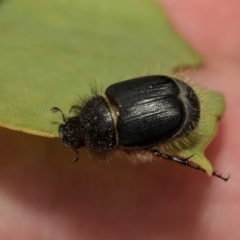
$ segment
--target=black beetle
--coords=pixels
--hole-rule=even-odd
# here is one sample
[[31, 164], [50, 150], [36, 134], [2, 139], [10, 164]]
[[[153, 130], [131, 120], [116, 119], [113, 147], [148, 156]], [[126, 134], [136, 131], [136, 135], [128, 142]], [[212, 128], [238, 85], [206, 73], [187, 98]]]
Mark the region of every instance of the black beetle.
[[[178, 79], [162, 75], [151, 75], [132, 79], [113, 84], [106, 89], [105, 94], [100, 94], [96, 93], [88, 99], [79, 104], [72, 106], [71, 110], [74, 110], [74, 116], [67, 119], [59, 108], [55, 107], [51, 108], [53, 112], [61, 112], [63, 117], [64, 123], [59, 126], [59, 135], [65, 145], [74, 149], [77, 155], [72, 161], [77, 161], [78, 157], [78, 151], [81, 147], [85, 147], [92, 152], [107, 158], [118, 150], [124, 151], [128, 156], [135, 152], [141, 151], [140, 154], [147, 153], [152, 156], [157, 156], [183, 164], [204, 171], [202, 168], [190, 163], [189, 158], [181, 158], [177, 156], [173, 156], [160, 149], [177, 139], [180, 139], [192, 134], [198, 125], [200, 119], [201, 113], [200, 103], [198, 97], [192, 87], [186, 83]], [[227, 179], [213, 171], [213, 175], [226, 180]]]

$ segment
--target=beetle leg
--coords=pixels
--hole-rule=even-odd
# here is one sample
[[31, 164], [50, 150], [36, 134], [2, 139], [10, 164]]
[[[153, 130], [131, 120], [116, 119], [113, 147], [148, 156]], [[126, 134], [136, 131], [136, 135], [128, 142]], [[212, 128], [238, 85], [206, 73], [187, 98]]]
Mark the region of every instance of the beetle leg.
[[[156, 149], [150, 149], [151, 153], [152, 151], [154, 155], [165, 159], [167, 160], [171, 160], [175, 162], [179, 163], [183, 165], [191, 167], [195, 169], [200, 170], [204, 172], [206, 172], [205, 170], [198, 166], [193, 164], [189, 161], [193, 156], [193, 155], [187, 158], [180, 158], [173, 156], [168, 155], [161, 153]], [[225, 181], [226, 181], [230, 178], [230, 174], [228, 177], [224, 177], [220, 174], [217, 173], [217, 171], [215, 171], [211, 174]]]
[[79, 112], [81, 108], [77, 105], [73, 105], [70, 109], [69, 112], [72, 113], [72, 112], [75, 113], [79, 113]]
[[161, 157], [167, 160], [171, 160], [175, 162], [180, 163], [180, 164], [189, 166], [193, 168], [201, 170], [205, 172], [204, 170], [197, 166], [193, 165], [192, 166], [189, 162], [189, 159], [193, 156], [191, 156], [187, 158], [179, 158], [174, 156], [168, 155], [161, 153], [157, 150], [155, 149], [151, 149], [151, 150], [154, 154], [156, 156]]
[[78, 161], [79, 159], [79, 154], [78, 150], [74, 149], [75, 153], [75, 157], [73, 158], [72, 159], [72, 163], [74, 163]]
[[227, 180], [231, 177], [230, 176], [229, 174], [228, 177], [223, 177], [222, 174], [218, 174], [216, 170], [212, 173], [212, 175], [217, 177], [225, 181], [229, 181]]

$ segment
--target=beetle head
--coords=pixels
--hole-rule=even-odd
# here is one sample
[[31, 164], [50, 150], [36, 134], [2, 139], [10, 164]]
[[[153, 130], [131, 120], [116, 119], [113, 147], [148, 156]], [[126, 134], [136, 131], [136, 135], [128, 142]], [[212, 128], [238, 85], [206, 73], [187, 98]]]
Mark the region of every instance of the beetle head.
[[59, 136], [64, 144], [65, 146], [73, 148], [73, 150], [77, 151], [77, 150], [85, 145], [84, 142], [83, 138], [82, 138], [80, 130], [79, 117], [77, 116], [72, 117], [68, 119], [67, 120], [65, 116], [63, 113], [60, 108], [54, 107], [50, 110], [52, 110], [52, 112], [59, 112], [63, 115], [62, 116], [64, 123], [59, 126]]
[[84, 146], [85, 145], [82, 137], [81, 134], [79, 126], [80, 126], [79, 121], [77, 116], [74, 117], [70, 118], [65, 122], [66, 123], [60, 125], [59, 128], [59, 135], [61, 139], [65, 146], [73, 148], [75, 150], [76, 150]]

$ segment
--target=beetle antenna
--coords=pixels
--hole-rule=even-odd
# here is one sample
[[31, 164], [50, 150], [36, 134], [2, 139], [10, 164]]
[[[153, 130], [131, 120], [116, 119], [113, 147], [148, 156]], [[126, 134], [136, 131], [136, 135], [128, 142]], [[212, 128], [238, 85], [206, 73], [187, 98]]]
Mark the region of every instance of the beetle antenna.
[[[183, 165], [191, 167], [195, 169], [200, 170], [204, 172], [206, 172], [205, 170], [200, 167], [196, 165], [190, 164], [192, 163], [188, 160], [193, 157], [193, 155], [187, 158], [183, 158], [183, 159], [177, 157], [164, 154], [160, 153], [158, 150], [154, 149], [150, 149], [156, 157], [157, 156], [163, 158], [167, 160], [171, 160], [175, 162], [179, 163]], [[214, 171], [212, 174], [212, 175], [221, 179], [227, 182], [230, 177], [230, 174], [228, 177], [224, 177], [220, 174], [217, 173], [217, 171]]]
[[64, 114], [60, 108], [56, 107], [52, 107], [51, 110], [53, 113], [58, 112], [60, 112], [62, 115], [63, 121], [66, 122], [67, 122], [67, 121]]

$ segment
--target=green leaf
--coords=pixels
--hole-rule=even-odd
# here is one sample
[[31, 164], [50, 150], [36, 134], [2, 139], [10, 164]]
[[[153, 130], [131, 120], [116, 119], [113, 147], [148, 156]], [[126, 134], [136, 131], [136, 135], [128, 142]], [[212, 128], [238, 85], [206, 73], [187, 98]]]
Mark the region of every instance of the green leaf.
[[113, 83], [127, 78], [156, 73], [167, 74], [171, 73], [174, 68], [185, 65], [194, 65], [200, 63], [199, 59], [171, 28], [161, 7], [154, 0], [100, 0], [90, 0], [86, 1], [72, 0], [44, 0], [40, 1], [24, 0], [2, 0], [0, 4], [0, 100], [0, 122], [1, 126], [34, 134], [52, 137], [57, 135], [58, 123], [62, 122], [60, 115], [50, 113], [50, 107], [56, 106], [67, 112], [77, 97], [89, 92], [90, 86], [94, 81], [99, 86], [104, 88]]

